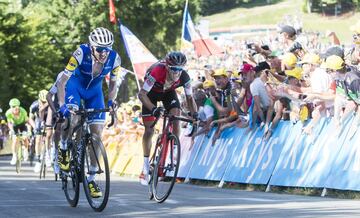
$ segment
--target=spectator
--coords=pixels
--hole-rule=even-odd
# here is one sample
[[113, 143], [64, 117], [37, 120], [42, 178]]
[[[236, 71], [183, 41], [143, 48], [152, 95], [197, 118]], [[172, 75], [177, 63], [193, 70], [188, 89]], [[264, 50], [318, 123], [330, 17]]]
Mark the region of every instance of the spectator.
[[347, 86], [347, 82], [345, 82], [345, 78], [352, 78], [350, 77], [357, 78], [358, 72], [356, 68], [345, 65], [344, 59], [336, 55], [332, 55], [327, 58], [325, 64], [328, 71], [335, 79], [336, 83], [336, 93], [334, 105], [334, 118], [338, 128], [339, 128], [339, 133], [343, 125], [344, 121], [347, 119], [351, 112], [355, 110], [356, 106], [357, 106], [355, 102], [351, 100], [350, 96], [348, 94]]
[[[203, 87], [207, 97], [204, 102], [203, 107], [204, 108], [199, 107], [203, 110], [199, 110], [199, 115], [204, 118], [201, 124], [202, 128], [198, 132], [193, 135], [196, 136], [206, 133], [207, 135], [211, 128], [211, 122], [218, 119], [218, 112], [213, 102], [218, 102], [218, 101], [221, 97], [220, 93], [216, 91], [215, 82], [211, 80], [207, 80], [203, 83]], [[209, 97], [213, 95], [213, 98]]]
[[254, 81], [250, 85], [250, 90], [253, 97], [253, 101], [252, 110], [250, 108], [250, 119], [249, 128], [252, 129], [255, 125], [255, 124], [259, 119], [260, 123], [260, 127], [266, 126], [267, 129], [271, 117], [273, 113], [273, 102], [270, 96], [269, 91], [266, 86], [266, 83], [268, 79], [269, 74], [269, 70], [260, 68], [259, 67], [255, 69], [256, 72]]

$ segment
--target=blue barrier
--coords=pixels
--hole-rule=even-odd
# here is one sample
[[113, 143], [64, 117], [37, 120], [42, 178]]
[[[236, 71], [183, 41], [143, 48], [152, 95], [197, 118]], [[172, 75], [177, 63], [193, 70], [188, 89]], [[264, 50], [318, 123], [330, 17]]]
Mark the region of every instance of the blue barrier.
[[[359, 132], [353, 137], [351, 138], [347, 136], [343, 143], [340, 151], [337, 155], [336, 161], [332, 164], [332, 169], [326, 183], [326, 187], [329, 188], [349, 190], [355, 190], [360, 191], [360, 180], [359, 182], [360, 174], [360, 136]], [[343, 134], [349, 133], [349, 131], [352, 127], [350, 121], [348, 125]]]
[[275, 166], [282, 149], [282, 145], [287, 135], [289, 129], [285, 122], [280, 122], [276, 131], [268, 142], [262, 138], [264, 133], [261, 129], [251, 133], [246, 138], [246, 134], [241, 136], [243, 139], [235, 151], [237, 155], [234, 155], [223, 178], [224, 181], [228, 181], [244, 183], [259, 184], [267, 184]]
[[182, 135], [180, 138], [181, 146], [181, 159], [178, 173], [178, 177], [183, 178], [187, 176], [193, 162], [199, 149], [200, 149], [204, 139], [206, 137], [203, 133], [203, 135], [199, 136], [194, 139], [194, 143], [191, 148], [191, 137], [187, 137]]
[[236, 128], [231, 128], [225, 130], [213, 146], [212, 142], [212, 138], [214, 134], [213, 130], [210, 139], [205, 139], [203, 145], [202, 145], [190, 171], [189, 177], [194, 179], [217, 180], [221, 180], [222, 177], [231, 155], [237, 143], [236, 138], [237, 140], [236, 133], [240, 130]]
[[308, 136], [303, 133], [301, 129], [303, 125], [299, 121], [291, 130], [292, 134], [286, 142], [282, 151], [275, 169], [269, 184], [271, 185], [284, 186], [302, 186], [302, 182], [305, 178], [306, 172], [309, 168], [312, 160], [310, 158], [311, 151], [314, 147], [314, 144], [317, 138], [323, 127], [326, 119], [322, 119], [313, 129], [311, 136]]
[[[212, 140], [214, 129], [210, 132], [210, 136], [201, 136], [197, 137], [191, 151], [188, 145], [183, 146], [179, 177], [198, 179], [255, 184], [266, 184], [280, 186], [311, 187], [323, 187], [350, 190], [360, 190], [360, 168], [360, 130], [351, 139], [348, 132], [354, 132], [352, 125], [353, 119], [348, 119], [341, 131], [337, 129], [334, 121], [329, 118], [324, 118], [313, 128], [313, 133], [309, 136], [302, 133], [303, 124], [299, 122], [294, 124], [285, 121], [281, 121], [269, 141], [263, 140], [263, 130], [256, 129], [247, 133], [247, 129], [231, 128], [224, 131], [219, 139], [212, 146]], [[184, 144], [186, 140], [181, 139]]]
[[347, 129], [346, 129], [348, 124], [346, 124], [344, 131], [338, 131], [335, 124], [335, 120], [327, 119], [324, 127], [320, 134], [318, 139], [314, 145], [309, 157], [312, 162], [312, 164], [306, 172], [305, 179], [299, 182], [302, 186], [307, 187], [315, 187], [320, 188], [324, 187], [327, 179], [333, 166], [334, 161], [338, 155], [344, 141], [346, 137]]

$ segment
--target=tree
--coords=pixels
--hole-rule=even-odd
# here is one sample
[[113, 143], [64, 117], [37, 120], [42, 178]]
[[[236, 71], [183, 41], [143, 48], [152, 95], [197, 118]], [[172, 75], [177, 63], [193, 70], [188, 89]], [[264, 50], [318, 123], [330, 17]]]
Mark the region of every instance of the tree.
[[[19, 97], [28, 106], [36, 97], [39, 90], [47, 88], [53, 83], [58, 72], [63, 70], [73, 51], [82, 43], [87, 43], [90, 31], [99, 26], [105, 27], [114, 32], [115, 42], [113, 47], [121, 56], [125, 67], [131, 69], [131, 64], [125, 53], [118, 26], [109, 23], [109, 15], [108, 0], [22, 0], [10, 1], [6, 4], [0, 2], [0, 71], [0, 105], [6, 104], [11, 97]], [[175, 50], [179, 45], [181, 33], [182, 17], [185, 2], [181, 0], [166, 1], [162, 0], [146, 0], [130, 1], [116, 0], [115, 4], [117, 17], [121, 18], [122, 22], [135, 33], [156, 57], [162, 57], [170, 50]], [[199, 13], [200, 0], [191, 0], [189, 5], [192, 16], [196, 17]], [[138, 90], [131, 76], [128, 85], [130, 96]]]

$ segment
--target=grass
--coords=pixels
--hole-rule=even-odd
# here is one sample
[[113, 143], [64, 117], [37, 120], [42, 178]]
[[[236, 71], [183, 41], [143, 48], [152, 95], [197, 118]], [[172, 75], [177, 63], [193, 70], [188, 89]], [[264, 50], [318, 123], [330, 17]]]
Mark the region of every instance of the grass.
[[219, 29], [229, 29], [247, 26], [268, 25], [275, 25], [282, 20], [285, 15], [295, 15], [301, 18], [305, 31], [317, 31], [324, 32], [327, 30], [335, 31], [339, 37], [342, 43], [346, 43], [351, 42], [352, 33], [348, 28], [359, 20], [360, 20], [360, 13], [348, 14], [337, 17], [326, 17], [316, 13], [308, 14], [302, 12], [302, 8], [303, 0], [285, 0], [274, 4], [263, 6], [258, 6], [250, 8], [246, 8], [242, 7], [233, 9], [225, 12], [203, 17], [205, 19], [210, 20], [210, 30]]

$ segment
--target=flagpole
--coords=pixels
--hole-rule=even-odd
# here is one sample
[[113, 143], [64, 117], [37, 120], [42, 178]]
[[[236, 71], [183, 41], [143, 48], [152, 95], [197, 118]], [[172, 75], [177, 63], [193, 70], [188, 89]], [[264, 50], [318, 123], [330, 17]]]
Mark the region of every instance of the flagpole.
[[[140, 87], [139, 79], [138, 78], [135, 72], [135, 68], [131, 60], [130, 60], [134, 73], [134, 74], [136, 81], [139, 92], [141, 88]], [[121, 21], [122, 20], [118, 19], [120, 34], [124, 44], [125, 46], [125, 40], [121, 30], [121, 24], [122, 26]], [[128, 53], [127, 49], [125, 49], [128, 56], [130, 58], [129, 54]]]
[[186, 21], [186, 17], [188, 5], [188, 0], [186, 0], [185, 5], [183, 16], [182, 29], [181, 42], [180, 46], [180, 50], [184, 47], [183, 44], [184, 44], [183, 40], [184, 40], [185, 29]]

